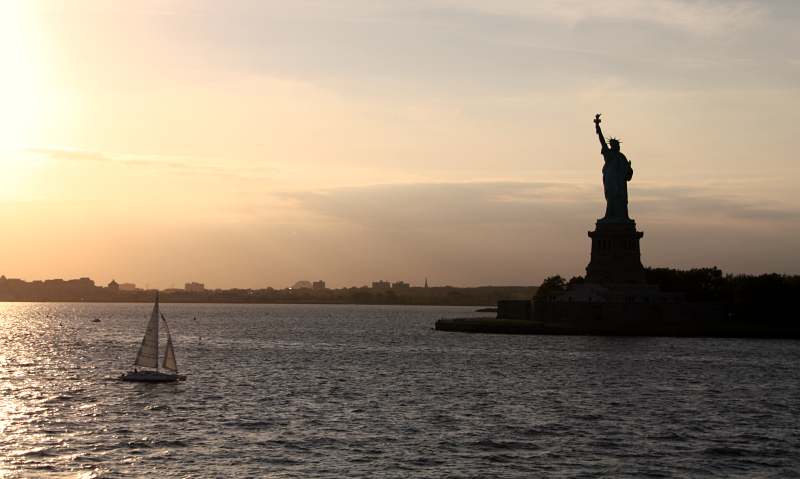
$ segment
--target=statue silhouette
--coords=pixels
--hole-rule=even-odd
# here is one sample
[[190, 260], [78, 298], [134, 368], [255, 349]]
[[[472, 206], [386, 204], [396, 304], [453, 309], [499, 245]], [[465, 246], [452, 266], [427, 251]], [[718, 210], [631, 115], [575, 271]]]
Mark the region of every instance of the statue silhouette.
[[628, 217], [628, 205], [627, 182], [631, 180], [633, 172], [630, 161], [620, 152], [620, 141], [612, 137], [607, 144], [600, 127], [600, 114], [596, 114], [594, 121], [601, 146], [601, 153], [604, 157], [603, 176], [604, 193], [607, 203], [605, 216], [597, 222], [602, 223], [608, 223], [629, 222], [633, 221]]

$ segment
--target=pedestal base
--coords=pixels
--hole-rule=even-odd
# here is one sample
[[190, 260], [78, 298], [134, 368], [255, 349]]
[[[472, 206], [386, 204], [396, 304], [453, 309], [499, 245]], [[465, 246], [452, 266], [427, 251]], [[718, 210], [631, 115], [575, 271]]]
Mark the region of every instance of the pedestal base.
[[636, 231], [635, 223], [632, 219], [630, 222], [620, 222], [614, 223], [597, 221], [596, 230], [588, 233], [592, 240], [591, 259], [587, 269], [586, 281], [590, 283], [607, 284], [641, 284], [645, 283], [644, 269], [641, 262], [639, 241], [643, 236], [642, 232]]

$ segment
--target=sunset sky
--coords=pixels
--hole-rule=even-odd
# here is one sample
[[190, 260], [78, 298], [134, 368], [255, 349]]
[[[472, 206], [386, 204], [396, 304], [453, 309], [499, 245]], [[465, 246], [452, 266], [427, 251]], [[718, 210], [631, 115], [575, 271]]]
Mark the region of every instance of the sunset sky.
[[717, 266], [732, 273], [800, 272], [800, 1], [678, 0], [531, 1], [527, 0], [226, 0], [48, 1], [0, 0], [0, 168], [0, 274], [27, 279], [90, 277], [103, 284], [113, 279], [156, 287], [182, 286], [187, 281], [205, 282], [208, 287], [286, 287], [300, 279], [324, 279], [333, 287], [365, 284], [380, 279], [459, 285], [538, 284], [547, 274], [583, 275], [591, 246], [586, 233], [604, 212], [599, 146], [591, 119], [601, 111], [607, 136], [618, 136], [635, 172], [630, 187], [630, 213], [643, 233], [643, 263], [654, 266]]

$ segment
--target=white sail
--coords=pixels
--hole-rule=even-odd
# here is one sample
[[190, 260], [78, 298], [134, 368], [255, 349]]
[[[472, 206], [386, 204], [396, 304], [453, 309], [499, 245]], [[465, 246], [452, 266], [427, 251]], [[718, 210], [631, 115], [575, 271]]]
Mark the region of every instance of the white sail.
[[163, 368], [177, 373], [177, 365], [170, 332], [166, 320], [162, 315], [167, 332], [167, 342], [165, 354], [162, 366]]
[[159, 326], [159, 303], [157, 295], [155, 302], [147, 328], [135, 360], [135, 365], [143, 367], [154, 368], [158, 368], [158, 348]]

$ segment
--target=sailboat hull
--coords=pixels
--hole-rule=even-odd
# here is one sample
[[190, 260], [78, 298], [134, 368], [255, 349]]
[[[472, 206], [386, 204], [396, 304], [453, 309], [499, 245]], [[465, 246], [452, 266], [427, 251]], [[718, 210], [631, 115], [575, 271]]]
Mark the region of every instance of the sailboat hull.
[[173, 374], [151, 371], [134, 371], [122, 374], [119, 379], [123, 381], [136, 382], [148, 382], [152, 383], [173, 382], [186, 380], [186, 375]]

